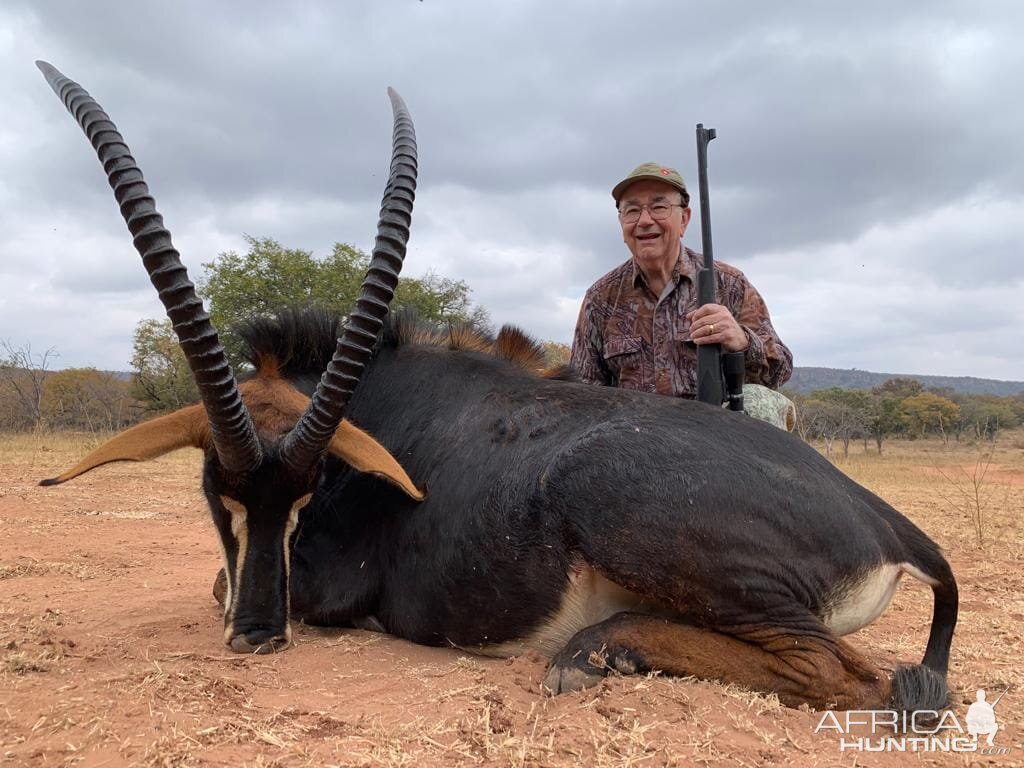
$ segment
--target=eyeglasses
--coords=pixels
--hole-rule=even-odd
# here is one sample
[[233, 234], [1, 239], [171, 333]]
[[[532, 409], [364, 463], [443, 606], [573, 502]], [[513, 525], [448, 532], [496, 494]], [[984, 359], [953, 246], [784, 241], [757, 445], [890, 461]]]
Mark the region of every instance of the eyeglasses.
[[673, 207], [686, 207], [681, 204], [672, 204], [661, 202], [650, 205], [642, 205], [628, 204], [619, 210], [619, 218], [623, 224], [635, 224], [640, 218], [644, 209], [648, 211], [652, 219], [656, 221], [663, 221], [669, 217]]

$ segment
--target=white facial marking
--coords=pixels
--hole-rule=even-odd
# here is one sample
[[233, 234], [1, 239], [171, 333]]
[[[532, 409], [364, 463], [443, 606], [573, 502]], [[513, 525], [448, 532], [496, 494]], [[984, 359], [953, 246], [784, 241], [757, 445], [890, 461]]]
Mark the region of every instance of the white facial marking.
[[225, 615], [227, 619], [224, 632], [225, 642], [229, 642], [233, 636], [233, 600], [238, 591], [235, 582], [240, 576], [247, 549], [247, 510], [241, 503], [221, 494], [220, 501], [231, 516], [231, 530], [237, 544], [236, 565], [235, 573], [232, 573], [222, 543], [222, 553], [224, 557], [228, 588], [225, 604]]
[[227, 552], [222, 538], [218, 534], [217, 540], [221, 553], [224, 567], [226, 586], [226, 593], [223, 608], [225, 616], [230, 609], [233, 595], [232, 577], [228, 563]]
[[[291, 536], [297, 524], [299, 512], [311, 499], [312, 494], [306, 494], [294, 502], [290, 509], [283, 540], [283, 549], [286, 583], [290, 585], [290, 549], [289, 544]], [[286, 623], [285, 636], [290, 644], [291, 638], [290, 611], [290, 586], [286, 591]]]

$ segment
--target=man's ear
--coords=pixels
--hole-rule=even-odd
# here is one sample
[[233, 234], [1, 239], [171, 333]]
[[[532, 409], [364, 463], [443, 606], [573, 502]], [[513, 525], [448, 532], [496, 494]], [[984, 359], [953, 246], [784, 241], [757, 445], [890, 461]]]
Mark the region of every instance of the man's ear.
[[103, 464], [119, 461], [144, 461], [158, 457], [177, 449], [190, 446], [203, 449], [210, 440], [207, 416], [203, 405], [194, 405], [135, 426], [118, 434], [91, 452], [75, 466], [54, 478], [46, 479], [39, 483], [44, 486], [59, 484], [85, 473]]
[[344, 419], [339, 425], [328, 447], [328, 452], [346, 462], [356, 470], [377, 475], [387, 480], [401, 489], [414, 500], [420, 501], [425, 498], [425, 494], [417, 489], [397, 460], [381, 445], [367, 433], [359, 429]]

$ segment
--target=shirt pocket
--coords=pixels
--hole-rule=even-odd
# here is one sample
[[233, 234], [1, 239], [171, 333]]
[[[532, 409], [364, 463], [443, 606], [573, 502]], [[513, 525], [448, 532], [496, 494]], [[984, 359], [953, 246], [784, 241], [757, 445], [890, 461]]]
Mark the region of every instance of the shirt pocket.
[[603, 357], [610, 371], [616, 377], [618, 387], [632, 389], [644, 389], [646, 384], [643, 370], [642, 351], [642, 339], [638, 336], [611, 336], [605, 340], [603, 348]]

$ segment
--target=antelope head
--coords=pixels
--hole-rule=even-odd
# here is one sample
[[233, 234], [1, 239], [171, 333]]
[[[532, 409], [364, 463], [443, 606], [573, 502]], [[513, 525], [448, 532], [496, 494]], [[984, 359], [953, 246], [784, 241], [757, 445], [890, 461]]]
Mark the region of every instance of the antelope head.
[[414, 128], [406, 107], [399, 95], [389, 88], [394, 120], [392, 159], [370, 266], [344, 332], [312, 398], [307, 398], [267, 367], [240, 385], [232, 371], [217, 333], [190, 280], [141, 173], [122, 136], [98, 103], [82, 88], [45, 62], [36, 62], [49, 84], [76, 120], [95, 149], [143, 263], [174, 328], [200, 392], [201, 403], [132, 427], [99, 446], [73, 467], [41, 485], [60, 484], [109, 462], [148, 460], [189, 445], [204, 451], [203, 488], [222, 547], [226, 577], [224, 641], [234, 652], [263, 653], [284, 649], [290, 643], [289, 608], [289, 541], [301, 508], [311, 498], [324, 455], [336, 456], [358, 470], [379, 475], [416, 499], [424, 498], [396, 460], [370, 436], [344, 419], [346, 408], [368, 360], [392, 298], [405, 255], [416, 184], [417, 158]]

